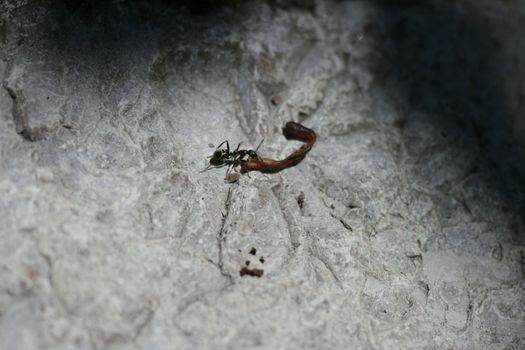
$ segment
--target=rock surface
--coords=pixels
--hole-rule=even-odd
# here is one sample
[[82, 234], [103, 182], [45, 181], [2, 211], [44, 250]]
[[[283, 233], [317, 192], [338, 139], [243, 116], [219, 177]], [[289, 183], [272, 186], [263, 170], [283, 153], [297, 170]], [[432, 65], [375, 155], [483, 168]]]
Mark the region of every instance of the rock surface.
[[[9, 0], [0, 3], [0, 214], [0, 349], [350, 349], [525, 349], [525, 190], [523, 172], [525, 45], [525, 6], [522, 1], [348, 1], [205, 2], [200, 6], [176, 2]], [[208, 156], [223, 139], [250, 148], [264, 138], [261, 155], [281, 158], [299, 145], [283, 138], [280, 127], [292, 119], [318, 131], [318, 143], [299, 166], [273, 175], [242, 175], [236, 184], [223, 183], [224, 169], [201, 172]]]

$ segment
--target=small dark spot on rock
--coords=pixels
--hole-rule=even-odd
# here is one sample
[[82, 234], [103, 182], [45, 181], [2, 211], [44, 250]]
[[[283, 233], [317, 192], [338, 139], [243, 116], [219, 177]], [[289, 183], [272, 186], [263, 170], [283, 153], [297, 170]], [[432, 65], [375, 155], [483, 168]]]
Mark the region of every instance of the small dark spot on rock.
[[491, 253], [492, 258], [493, 258], [499, 261], [502, 261], [503, 257], [503, 248], [501, 244], [501, 243], [498, 242], [498, 246], [493, 248], [492, 252]]
[[419, 281], [418, 284], [420, 288], [424, 291], [427, 297], [428, 297], [430, 289], [429, 284], [424, 281]]
[[257, 253], [257, 252], [256, 248], [252, 247], [249, 253], [249, 254], [254, 255], [258, 254]]
[[265, 263], [265, 259], [262, 255], [259, 260], [263, 265]]
[[246, 260], [245, 263], [246, 266], [249, 266], [250, 265], [250, 261], [248, 260]]
[[406, 256], [411, 260], [415, 267], [416, 266], [421, 266], [423, 262], [423, 258], [422, 254], [407, 254]]
[[302, 208], [303, 210], [305, 199], [305, 195], [303, 191], [302, 190], [296, 198], [296, 200], [301, 210]]
[[331, 204], [330, 207], [333, 211], [335, 208], [334, 204]]
[[383, 313], [387, 313], [387, 310], [383, 310]]
[[302, 117], [306, 117], [310, 114], [308, 112], [304, 111], [300, 111], [299, 110], [298, 115]]
[[271, 103], [275, 106], [280, 105], [283, 101], [283, 97], [280, 95], [276, 95], [271, 98]]
[[249, 267], [243, 266], [240, 271], [240, 275], [241, 277], [246, 275], [254, 277], [259, 277], [259, 278], [263, 275], [264, 271], [265, 270], [255, 268], [251, 269]]

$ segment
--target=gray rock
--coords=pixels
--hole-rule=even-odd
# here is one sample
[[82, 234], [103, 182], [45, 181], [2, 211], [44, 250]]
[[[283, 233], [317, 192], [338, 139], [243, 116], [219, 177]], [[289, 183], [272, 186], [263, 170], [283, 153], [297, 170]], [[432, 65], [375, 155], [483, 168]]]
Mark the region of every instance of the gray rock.
[[[320, 348], [395, 349], [519, 349], [525, 347], [524, 259], [525, 253], [525, 185], [523, 181], [523, 84], [525, 60], [522, 39], [525, 11], [521, 2], [456, 1], [454, 6], [440, 2], [326, 1], [206, 2], [202, 5], [163, 1], [139, 2], [104, 1], [62, 2], [11, 0], [0, 4], [0, 299], [0, 349], [316, 349]], [[263, 139], [260, 155], [282, 159], [299, 145], [283, 138], [281, 128], [289, 120], [299, 121], [318, 132], [318, 143], [299, 165], [276, 174], [243, 174], [233, 185], [224, 181], [225, 168], [201, 172], [216, 145], [227, 139], [232, 147], [254, 148]]]

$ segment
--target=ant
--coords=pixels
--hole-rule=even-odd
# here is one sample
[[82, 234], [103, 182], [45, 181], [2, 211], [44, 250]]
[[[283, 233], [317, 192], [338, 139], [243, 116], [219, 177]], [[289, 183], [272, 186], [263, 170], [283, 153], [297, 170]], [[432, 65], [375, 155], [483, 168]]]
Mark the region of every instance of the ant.
[[[255, 150], [240, 149], [240, 143], [234, 151], [230, 151], [230, 149], [228, 141], [224, 141], [217, 147], [212, 156], [210, 156], [209, 164], [202, 172], [214, 168], [219, 168], [225, 166], [229, 167], [226, 173], [225, 180], [229, 182], [236, 182], [239, 178], [239, 173], [231, 174], [233, 169], [240, 166], [240, 173], [247, 173], [251, 171], [259, 171], [263, 173], [275, 173], [294, 166], [301, 162], [312, 148], [316, 141], [317, 136], [314, 130], [308, 128], [296, 122], [291, 121], [286, 123], [283, 129], [283, 133], [286, 139], [302, 141], [304, 144], [285, 158], [281, 160], [277, 160], [269, 158], [263, 158], [258, 156], [257, 152], [259, 148], [264, 140], [261, 141]], [[226, 149], [219, 148], [226, 143]]]
[[[230, 151], [229, 142], [226, 140], [221, 143], [210, 157], [209, 164], [202, 172], [206, 171], [213, 168], [220, 168], [225, 166], [229, 166], [226, 173], [225, 180], [232, 182], [237, 181], [238, 177], [233, 177], [231, 173], [234, 168], [241, 166], [250, 159], [258, 158], [257, 152], [264, 140], [264, 138], [259, 144], [255, 150], [239, 149], [241, 144], [239, 143], [237, 147], [234, 151]], [[225, 143], [226, 145], [226, 149], [220, 149]]]

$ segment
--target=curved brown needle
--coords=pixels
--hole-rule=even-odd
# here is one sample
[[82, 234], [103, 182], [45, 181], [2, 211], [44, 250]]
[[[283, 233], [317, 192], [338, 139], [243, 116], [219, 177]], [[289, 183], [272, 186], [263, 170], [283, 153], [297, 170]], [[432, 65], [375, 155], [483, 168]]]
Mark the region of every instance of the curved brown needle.
[[304, 142], [306, 143], [296, 150], [284, 159], [280, 160], [258, 157], [254, 157], [247, 160], [241, 164], [241, 172], [244, 173], [251, 171], [259, 171], [265, 173], [275, 173], [285, 169], [296, 165], [303, 160], [306, 155], [312, 148], [316, 140], [316, 133], [311, 129], [305, 127], [298, 123], [288, 121], [283, 129], [283, 133], [286, 138]]

